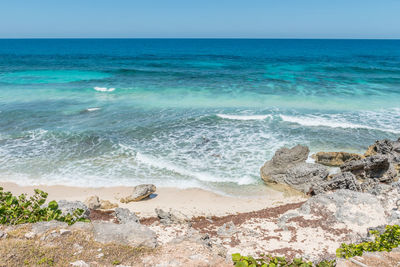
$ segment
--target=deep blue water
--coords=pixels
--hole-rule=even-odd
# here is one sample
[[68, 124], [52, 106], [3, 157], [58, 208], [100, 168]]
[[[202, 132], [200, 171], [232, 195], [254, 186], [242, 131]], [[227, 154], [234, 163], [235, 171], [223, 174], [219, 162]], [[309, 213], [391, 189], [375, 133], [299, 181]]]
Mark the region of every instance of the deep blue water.
[[227, 192], [227, 188], [260, 184], [259, 169], [281, 145], [291, 146], [300, 143], [308, 145], [313, 152], [341, 150], [361, 152], [377, 139], [386, 138], [394, 139], [400, 137], [400, 40], [263, 40], [223, 39], [62, 39], [4, 40], [0, 41], [0, 179], [25, 184], [49, 183], [86, 186], [129, 185], [151, 182], [159, 186], [200, 187]]

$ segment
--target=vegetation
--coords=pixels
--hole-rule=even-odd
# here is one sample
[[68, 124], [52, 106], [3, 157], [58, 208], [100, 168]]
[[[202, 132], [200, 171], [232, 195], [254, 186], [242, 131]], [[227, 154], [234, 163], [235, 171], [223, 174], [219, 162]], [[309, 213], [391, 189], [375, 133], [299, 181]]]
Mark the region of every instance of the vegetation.
[[314, 266], [321, 267], [330, 267], [335, 265], [334, 261], [324, 261], [319, 263], [315, 265], [310, 261], [306, 261], [300, 258], [296, 258], [292, 260], [288, 260], [284, 257], [273, 257], [269, 255], [263, 255], [259, 258], [254, 258], [250, 256], [243, 256], [238, 253], [232, 255], [232, 259], [236, 267], [310, 267]]
[[81, 209], [74, 210], [73, 214], [62, 215], [62, 211], [58, 209], [58, 205], [56, 201], [50, 201], [46, 207], [42, 206], [46, 201], [48, 194], [40, 190], [36, 189], [34, 191], [34, 195], [28, 198], [25, 193], [18, 196], [13, 196], [11, 192], [4, 192], [2, 187], [0, 187], [0, 224], [16, 225], [26, 223], [33, 223], [43, 221], [48, 221], [55, 220], [68, 223], [70, 225], [78, 221], [89, 221], [81, 216], [85, 212]]
[[363, 252], [367, 251], [369, 252], [382, 251], [386, 251], [390, 252], [394, 248], [398, 247], [400, 244], [400, 225], [387, 225], [385, 229], [384, 233], [380, 234], [379, 231], [370, 231], [370, 233], [374, 235], [375, 239], [374, 241], [364, 242], [357, 244], [342, 244], [340, 248], [337, 249], [336, 253], [338, 258], [348, 258], [356, 256], [362, 256]]

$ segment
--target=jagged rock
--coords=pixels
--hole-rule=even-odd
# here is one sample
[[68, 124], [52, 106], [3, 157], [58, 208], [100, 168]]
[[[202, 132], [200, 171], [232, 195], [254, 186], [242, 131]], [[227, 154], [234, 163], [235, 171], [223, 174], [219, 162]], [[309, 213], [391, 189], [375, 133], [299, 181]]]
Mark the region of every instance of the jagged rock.
[[101, 200], [100, 203], [100, 209], [107, 209], [105, 210], [110, 209], [117, 208], [118, 206], [118, 204], [110, 202], [111, 201], [105, 200]]
[[188, 220], [188, 218], [184, 215], [178, 212], [171, 211], [169, 212], [164, 211], [161, 209], [157, 209], [156, 207], [155, 212], [156, 214], [162, 224], [167, 225], [175, 223], [181, 223]]
[[151, 184], [143, 184], [141, 185], [135, 186], [131, 195], [124, 198], [122, 198], [119, 200], [123, 203], [127, 203], [137, 201], [139, 201], [147, 197], [152, 194], [156, 191], [156, 186]]
[[103, 243], [113, 243], [125, 245], [129, 245], [135, 247], [148, 247], [153, 248], [157, 246], [156, 234], [147, 227], [137, 223], [120, 224], [116, 224], [109, 222], [104, 222], [96, 221], [98, 222], [93, 222], [94, 230], [93, 229], [95, 241]]
[[312, 191], [313, 194], [320, 194], [329, 191], [340, 189], [347, 189], [355, 191], [361, 191], [362, 189], [361, 184], [358, 182], [353, 174], [349, 172], [343, 172], [345, 173], [340, 173], [332, 176], [332, 178], [328, 180], [313, 186]]
[[228, 222], [230, 223], [225, 223], [217, 230], [217, 234], [222, 237], [230, 237], [237, 232], [236, 226], [235, 226], [233, 222]]
[[314, 184], [318, 184], [325, 180], [329, 176], [329, 172], [327, 168], [323, 166], [318, 164], [304, 163], [300, 163], [291, 168], [286, 171], [285, 176], [283, 182], [295, 189], [304, 193], [309, 193]]
[[139, 218], [133, 213], [128, 209], [124, 208], [116, 208], [115, 211], [115, 215], [119, 223], [123, 223], [121, 224], [128, 223], [139, 223]]
[[304, 163], [308, 157], [309, 151], [308, 147], [300, 145], [294, 147], [289, 149], [289, 148], [284, 147], [277, 150], [271, 160], [265, 163], [260, 170], [261, 177], [265, 182], [270, 183], [282, 183], [285, 177], [287, 169], [291, 168], [300, 163]]
[[83, 217], [88, 218], [90, 214], [90, 211], [86, 205], [80, 201], [71, 201], [61, 200], [59, 201], [58, 202], [58, 207], [62, 212], [63, 215], [71, 214], [72, 215], [76, 209], [80, 209], [84, 210], [84, 211], [82, 215]]
[[351, 172], [359, 179], [375, 179], [380, 182], [393, 182], [397, 176], [397, 172], [395, 166], [390, 162], [388, 157], [384, 155], [373, 155], [361, 160], [357, 160], [349, 161], [342, 165], [340, 168], [342, 172]]
[[100, 203], [99, 197], [97, 196], [90, 196], [92, 197], [88, 197], [85, 201], [85, 203], [89, 209], [96, 209], [100, 208], [101, 204]]
[[327, 166], [338, 167], [339, 167], [346, 162], [352, 160], [359, 160], [363, 158], [363, 156], [359, 154], [354, 153], [340, 152], [319, 152], [315, 154], [314, 153], [311, 157], [316, 160], [314, 161], [317, 163], [322, 164]]
[[387, 139], [381, 140], [376, 141], [375, 144], [371, 145], [367, 150], [364, 155], [365, 156], [367, 157], [379, 154], [394, 156], [399, 156], [400, 154], [400, 138], [396, 141], [392, 141]]

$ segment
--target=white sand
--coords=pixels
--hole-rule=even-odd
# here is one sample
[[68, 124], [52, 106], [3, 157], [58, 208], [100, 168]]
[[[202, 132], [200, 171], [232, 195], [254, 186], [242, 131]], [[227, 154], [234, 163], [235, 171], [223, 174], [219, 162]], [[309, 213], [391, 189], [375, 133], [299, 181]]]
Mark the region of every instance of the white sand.
[[124, 207], [128, 208], [136, 213], [141, 217], [150, 217], [155, 216], [154, 208], [159, 208], [166, 210], [177, 210], [189, 217], [198, 216], [209, 216], [214, 215], [219, 216], [244, 212], [254, 211], [269, 207], [302, 201], [304, 197], [300, 195], [287, 196], [282, 192], [275, 190], [269, 188], [265, 190], [265, 195], [250, 197], [234, 197], [224, 196], [208, 191], [196, 188], [190, 189], [164, 188], [157, 188], [156, 197], [137, 202], [133, 202], [126, 204], [120, 203], [118, 199], [129, 195], [132, 190], [131, 187], [86, 188], [85, 187], [51, 186], [42, 185], [34, 186], [20, 186], [14, 183], [0, 182], [0, 186], [6, 191], [10, 191], [14, 194], [19, 194], [23, 193], [32, 194], [35, 187], [49, 193], [48, 200], [62, 200], [60, 199], [85, 201], [87, 197], [95, 195], [99, 196], [103, 200], [108, 200], [114, 203], [118, 203], [119, 207]]

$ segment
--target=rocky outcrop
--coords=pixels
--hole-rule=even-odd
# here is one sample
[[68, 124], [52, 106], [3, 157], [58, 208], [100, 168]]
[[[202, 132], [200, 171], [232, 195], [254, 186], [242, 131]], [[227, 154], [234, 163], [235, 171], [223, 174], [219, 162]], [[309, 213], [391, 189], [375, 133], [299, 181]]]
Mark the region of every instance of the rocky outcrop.
[[394, 162], [386, 155], [377, 154], [372, 156], [364, 158], [366, 159], [349, 161], [342, 165], [340, 168], [342, 172], [350, 172], [354, 174], [358, 179], [372, 179], [376, 180], [380, 182], [387, 182], [385, 183], [393, 182], [398, 175]]
[[135, 247], [148, 247], [152, 248], [156, 247], [157, 243], [156, 234], [147, 227], [137, 223], [120, 224], [116, 224], [109, 222], [103, 222], [97, 221], [93, 223], [93, 227], [94, 237], [95, 241], [102, 243], [112, 243], [124, 245], [129, 245]]
[[345, 173], [340, 173], [332, 176], [330, 179], [320, 183], [316, 183], [313, 187], [312, 190], [312, 194], [318, 194], [339, 189], [347, 189], [355, 191], [362, 191], [362, 187], [361, 185], [353, 174], [349, 172], [343, 172]]
[[122, 198], [119, 200], [123, 203], [127, 203], [132, 202], [139, 201], [145, 198], [156, 192], [156, 186], [151, 184], [143, 184], [134, 187], [133, 190], [132, 194], [124, 198]]
[[304, 163], [308, 157], [309, 151], [308, 147], [300, 145], [290, 148], [291, 149], [284, 147], [277, 150], [271, 160], [266, 162], [260, 171], [261, 177], [265, 182], [270, 183], [283, 183], [286, 176], [286, 171], [290, 168], [300, 163]]
[[304, 193], [309, 193], [313, 186], [322, 182], [325, 181], [329, 174], [328, 170], [324, 166], [316, 164], [306, 163], [300, 163], [291, 168], [286, 171], [283, 181], [288, 185], [295, 189]]
[[305, 146], [298, 145], [292, 148], [282, 148], [277, 151], [271, 160], [266, 162], [260, 171], [262, 179], [267, 183], [279, 183], [288, 185], [293, 188], [304, 193], [308, 193], [315, 183], [319, 183], [325, 180], [329, 173], [327, 168], [319, 164], [306, 163], [306, 159], [308, 158], [309, 148]]
[[339, 167], [345, 163], [345, 162], [353, 160], [359, 160], [363, 158], [363, 156], [359, 154], [354, 153], [340, 152], [319, 152], [315, 154], [314, 153], [311, 157], [315, 160], [315, 162], [323, 165], [335, 167]]
[[388, 155], [392, 157], [396, 157], [400, 155], [400, 138], [396, 141], [392, 141], [387, 139], [381, 140], [376, 141], [375, 144], [371, 145], [367, 150], [364, 155], [365, 156], [367, 157], [379, 154], [384, 155]]
[[285, 214], [280, 218], [279, 222], [282, 226], [287, 222], [292, 220], [303, 220], [311, 216], [323, 219], [324, 223], [327, 224], [345, 227], [353, 232], [356, 232], [360, 234], [365, 234], [370, 227], [376, 227], [387, 223], [389, 218], [385, 215], [387, 211], [380, 200], [375, 196], [371, 194], [344, 189], [341, 189], [334, 192], [323, 193], [312, 197], [303, 204], [298, 210], [289, 212]]
[[177, 211], [172, 210], [168, 211], [168, 212], [161, 209], [157, 209], [156, 207], [155, 212], [158, 218], [162, 224], [167, 225], [178, 223], [182, 223], [187, 221], [190, 219], [187, 217], [183, 214]]

